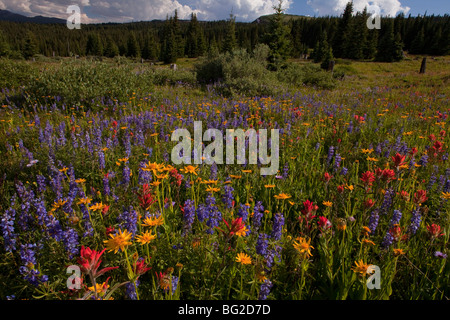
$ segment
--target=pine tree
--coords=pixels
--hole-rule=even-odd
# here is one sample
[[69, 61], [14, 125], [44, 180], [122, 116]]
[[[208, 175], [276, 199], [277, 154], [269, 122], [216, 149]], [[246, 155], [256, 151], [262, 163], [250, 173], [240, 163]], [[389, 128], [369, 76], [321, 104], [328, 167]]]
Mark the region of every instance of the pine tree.
[[325, 53], [324, 54], [323, 59], [321, 64], [321, 68], [325, 70], [328, 70], [330, 62], [334, 60], [334, 59], [331, 46], [328, 46], [328, 47]]
[[182, 36], [181, 30], [179, 22], [177, 10], [175, 10], [174, 16], [172, 20], [172, 29], [174, 36], [174, 46], [175, 54], [176, 58], [180, 58], [184, 56], [184, 40]]
[[89, 34], [86, 47], [86, 55], [101, 56], [102, 56], [103, 52], [103, 48], [101, 40], [99, 34], [95, 33], [93, 34]]
[[199, 26], [197, 18], [195, 13], [191, 13], [191, 20], [187, 31], [185, 52], [187, 56], [191, 58], [195, 58], [203, 54], [202, 49], [200, 46], [201, 44], [204, 48], [204, 44], [198, 43], [205, 40], [201, 38], [201, 30]]
[[235, 17], [233, 14], [230, 14], [230, 17], [228, 21], [227, 33], [224, 42], [222, 51], [231, 53], [236, 47], [237, 45], [236, 38]]
[[414, 39], [411, 45], [409, 52], [413, 54], [417, 54], [425, 52], [424, 51], [425, 41], [425, 36], [424, 29], [423, 25], [420, 30]]
[[161, 59], [164, 63], [168, 64], [177, 62], [177, 57], [175, 41], [175, 36], [173, 30], [173, 18], [171, 17], [166, 19], [163, 35], [163, 42], [161, 48]]
[[348, 36], [351, 21], [352, 21], [353, 6], [353, 2], [348, 2], [345, 9], [343, 14], [339, 21], [335, 37], [332, 45], [335, 57], [341, 58], [344, 57], [345, 51], [345, 47], [348, 42]]
[[22, 54], [27, 59], [31, 58], [32, 57], [38, 53], [38, 47], [37, 40], [34, 34], [30, 31], [29, 30], [25, 39], [25, 42]]
[[140, 55], [140, 50], [138, 42], [134, 33], [131, 33], [128, 39], [127, 44], [127, 56], [129, 57], [138, 58]]
[[266, 44], [270, 47], [269, 62], [268, 68], [272, 70], [277, 70], [282, 67], [283, 67], [287, 59], [290, 54], [290, 42], [289, 35], [290, 31], [289, 27], [284, 22], [284, 17], [283, 0], [279, 0], [278, 5], [273, 7], [275, 13], [271, 20], [270, 28], [270, 32], [266, 36]]
[[0, 57], [4, 57], [9, 55], [10, 50], [9, 45], [6, 39], [0, 29]]
[[325, 31], [324, 30], [313, 52], [313, 59], [314, 63], [318, 63], [323, 61], [329, 52], [330, 47], [328, 41], [327, 32]]
[[384, 34], [381, 38], [378, 45], [377, 52], [376, 60], [383, 62], [389, 62], [400, 61], [403, 57], [403, 51], [402, 49], [403, 45], [401, 40], [400, 33], [397, 33], [394, 38], [393, 25], [392, 21], [389, 20], [384, 23], [386, 29]]
[[156, 53], [157, 51], [155, 45], [156, 45], [156, 41], [155, 41], [153, 36], [152, 35], [148, 35], [145, 39], [144, 41], [144, 45], [142, 49], [141, 56], [144, 59], [151, 60], [155, 59], [157, 55]]
[[111, 58], [112, 58], [119, 55], [119, 49], [115, 42], [114, 41], [110, 36], [108, 36], [106, 41], [106, 45], [104, 51], [104, 56]]

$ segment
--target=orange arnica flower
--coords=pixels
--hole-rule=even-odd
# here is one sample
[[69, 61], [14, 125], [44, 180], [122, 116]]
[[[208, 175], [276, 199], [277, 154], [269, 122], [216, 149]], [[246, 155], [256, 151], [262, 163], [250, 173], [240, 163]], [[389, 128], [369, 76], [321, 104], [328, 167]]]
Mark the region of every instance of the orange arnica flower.
[[164, 218], [161, 216], [155, 217], [157, 216], [148, 216], [150, 217], [146, 217], [143, 221], [143, 226], [153, 227], [162, 225], [164, 222]]
[[108, 235], [112, 238], [104, 241], [105, 244], [107, 248], [106, 248], [109, 252], [114, 251], [114, 253], [117, 253], [119, 249], [122, 250], [133, 243], [130, 242], [132, 234], [126, 230], [122, 231], [119, 228], [119, 232], [115, 235], [111, 234]]
[[311, 249], [314, 249], [314, 247], [310, 245], [310, 243], [311, 239], [306, 240], [306, 238], [301, 237], [297, 237], [293, 244], [293, 245], [297, 252], [307, 258], [311, 256], [312, 256], [311, 251]]
[[280, 194], [273, 196], [278, 200], [285, 200], [291, 198], [291, 196], [287, 194], [281, 193]]
[[244, 265], [247, 265], [252, 263], [250, 256], [244, 253], [238, 253], [236, 258], [236, 262], [238, 262]]
[[361, 276], [365, 276], [370, 265], [363, 262], [363, 260], [358, 260], [360, 261], [355, 261], [355, 266], [351, 269], [356, 273], [357, 273]]

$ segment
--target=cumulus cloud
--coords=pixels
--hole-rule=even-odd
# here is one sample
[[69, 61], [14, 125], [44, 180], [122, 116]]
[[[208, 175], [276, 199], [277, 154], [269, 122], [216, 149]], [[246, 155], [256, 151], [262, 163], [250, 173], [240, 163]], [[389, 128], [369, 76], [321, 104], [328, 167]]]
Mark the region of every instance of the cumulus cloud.
[[[401, 5], [400, 1], [396, 0], [374, 0], [370, 1], [364, 0], [353, 0], [353, 4], [354, 12], [358, 11], [362, 11], [365, 7], [378, 6], [380, 10], [381, 15], [388, 16], [386, 15], [394, 16], [402, 12], [406, 14], [410, 9], [409, 7]], [[314, 10], [318, 15], [339, 15], [343, 13], [345, 7], [349, 0], [308, 0], [307, 2]]]
[[[51, 0], [0, 0], [0, 8], [9, 10], [13, 12], [30, 16], [40, 15], [60, 18], [64, 19], [68, 17], [66, 10], [68, 6], [76, 4], [80, 6], [82, 14], [82, 23], [103, 22], [116, 22], [145, 21], [155, 19], [165, 19], [167, 15], [172, 15], [176, 9], [180, 19], [188, 19], [194, 11], [200, 20], [220, 20], [227, 19], [232, 12], [238, 21], [252, 21], [260, 16], [273, 13], [273, 7], [278, 4], [278, 0], [193, 0], [189, 1], [183, 0]], [[294, 0], [284, 0], [283, 5], [284, 9], [288, 9]]]

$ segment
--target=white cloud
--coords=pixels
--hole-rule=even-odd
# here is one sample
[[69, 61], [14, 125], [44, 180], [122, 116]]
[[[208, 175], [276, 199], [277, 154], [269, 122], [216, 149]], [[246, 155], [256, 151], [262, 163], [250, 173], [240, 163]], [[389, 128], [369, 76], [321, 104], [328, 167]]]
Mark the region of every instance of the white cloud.
[[[370, 1], [364, 0], [353, 0], [353, 4], [354, 12], [358, 11], [362, 11], [364, 7], [377, 6], [379, 7], [382, 15], [387, 15], [394, 16], [401, 12], [407, 13], [410, 9], [409, 7], [401, 5], [400, 1], [396, 0], [374, 0]], [[318, 15], [339, 15], [343, 13], [344, 9], [349, 0], [308, 0], [307, 2], [313, 9]]]
[[[176, 9], [180, 19], [189, 19], [192, 12], [197, 13], [199, 20], [220, 20], [227, 19], [230, 13], [234, 14], [238, 21], [251, 21], [262, 15], [273, 13], [273, 6], [277, 5], [278, 0], [194, 0], [190, 1], [182, 0], [55, 0], [51, 1], [47, 0], [0, 0], [0, 8], [9, 10], [13, 12], [30, 16], [40, 15], [65, 19], [68, 17], [66, 10], [69, 5], [79, 4], [82, 14], [82, 23], [101, 22], [123, 22], [159, 19], [165, 19], [167, 15], [173, 15]], [[284, 0], [284, 6], [285, 10], [289, 8], [294, 0]]]

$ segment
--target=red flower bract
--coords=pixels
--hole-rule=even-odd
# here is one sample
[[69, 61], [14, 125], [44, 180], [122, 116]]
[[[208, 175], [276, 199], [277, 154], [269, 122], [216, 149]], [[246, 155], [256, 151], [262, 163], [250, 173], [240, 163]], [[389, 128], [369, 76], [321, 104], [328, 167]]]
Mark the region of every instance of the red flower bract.
[[375, 181], [375, 177], [374, 173], [370, 171], [367, 171], [363, 173], [360, 179], [363, 181], [366, 186], [371, 186], [374, 181]]
[[417, 204], [421, 204], [425, 202], [428, 198], [426, 195], [427, 195], [427, 191], [425, 190], [419, 190], [415, 193], [414, 194], [414, 203]]
[[405, 164], [405, 158], [407, 157], [402, 155], [398, 153], [394, 156], [392, 156], [392, 161], [394, 162], [394, 166], [398, 168], [399, 167]]
[[100, 252], [91, 249], [87, 247], [82, 246], [80, 253], [80, 258], [79, 256], [78, 263], [80, 264], [80, 268], [82, 272], [87, 274], [91, 273], [94, 278], [98, 277], [108, 271], [119, 268], [117, 267], [108, 267], [98, 271], [97, 270], [101, 263], [100, 259], [102, 255], [106, 249], [104, 249]]

